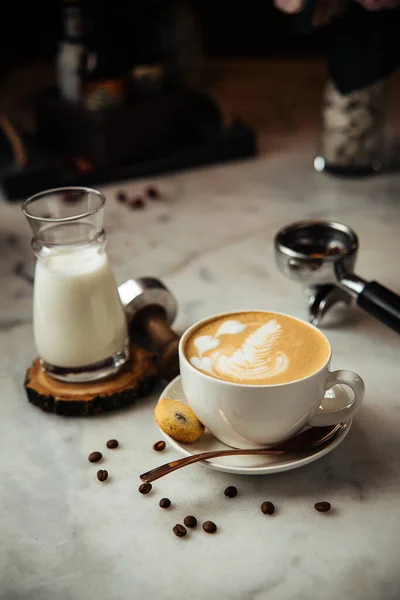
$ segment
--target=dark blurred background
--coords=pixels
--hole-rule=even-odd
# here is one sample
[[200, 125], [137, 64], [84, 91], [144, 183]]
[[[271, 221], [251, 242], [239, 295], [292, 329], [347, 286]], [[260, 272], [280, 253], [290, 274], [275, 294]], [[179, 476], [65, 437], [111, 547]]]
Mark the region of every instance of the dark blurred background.
[[[271, 0], [214, 0], [192, 2], [201, 29], [204, 55], [211, 57], [254, 57], [302, 55], [318, 55], [321, 51], [321, 45], [318, 36], [301, 36], [296, 32], [293, 19], [275, 9]], [[2, 18], [2, 28], [0, 62], [0, 67], [3, 74], [16, 66], [40, 60], [51, 59], [55, 56], [62, 29], [60, 3], [55, 0], [43, 0], [39, 3], [20, 1], [6, 2]], [[109, 3], [110, 18], [120, 32], [121, 41], [135, 34], [134, 27], [142, 23], [144, 14], [156, 6], [157, 2], [150, 0], [138, 1], [114, 0]], [[157, 3], [162, 5], [166, 0]]]
[[[18, 198], [37, 189], [63, 184], [96, 183], [250, 156], [257, 151], [257, 135], [243, 110], [230, 111], [217, 88], [226, 71], [215, 69], [213, 59], [253, 59], [318, 56], [322, 55], [319, 35], [300, 35], [295, 19], [279, 12], [270, 0], [220, 0], [216, 2], [196, 0], [45, 0], [37, 3], [18, 0], [3, 4], [0, 68], [0, 176], [7, 197]], [[82, 34], [76, 38], [66, 37], [66, 17], [77, 6], [82, 18]], [[116, 91], [123, 76], [128, 86], [114, 111], [106, 110], [104, 94], [110, 94], [109, 81]], [[60, 85], [60, 72], [70, 86], [71, 61], [77, 61], [73, 69], [80, 81], [79, 97]], [[83, 45], [83, 58], [76, 58], [77, 44]], [[94, 85], [96, 96], [96, 107], [90, 99]]]

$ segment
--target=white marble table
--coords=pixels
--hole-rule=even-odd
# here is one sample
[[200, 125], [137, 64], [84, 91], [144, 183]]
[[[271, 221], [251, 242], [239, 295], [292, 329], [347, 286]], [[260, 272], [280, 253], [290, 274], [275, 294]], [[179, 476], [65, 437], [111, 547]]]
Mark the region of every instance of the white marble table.
[[[331, 599], [394, 600], [400, 597], [399, 542], [400, 503], [400, 464], [399, 337], [356, 309], [336, 309], [323, 325], [334, 351], [333, 367], [351, 368], [364, 376], [367, 392], [364, 404], [343, 444], [318, 462], [295, 471], [264, 477], [232, 476], [194, 465], [155, 483], [151, 496], [141, 496], [137, 491], [139, 473], [177, 455], [171, 448], [158, 456], [151, 446], [160, 437], [151, 415], [158, 393], [122, 412], [89, 419], [62, 418], [44, 413], [27, 403], [22, 385], [25, 369], [34, 355], [31, 320], [32, 287], [15, 271], [32, 272], [29, 233], [18, 206], [0, 205], [0, 374], [1, 389], [0, 412], [0, 600], [127, 600], [143, 598], [209, 600], [326, 600]], [[175, 327], [181, 331], [195, 320], [218, 311], [241, 308], [275, 309], [304, 317], [306, 305], [300, 289], [277, 273], [271, 245], [275, 231], [288, 221], [311, 216], [333, 217], [355, 227], [362, 241], [357, 271], [366, 278], [376, 278], [399, 293], [400, 217], [400, 178], [392, 174], [353, 182], [334, 179], [312, 171], [312, 143], [250, 161], [161, 178], [157, 182], [164, 195], [163, 201], [154, 202], [142, 211], [130, 211], [114, 201], [116, 188], [139, 192], [146, 181], [103, 188], [109, 200], [104, 223], [109, 233], [109, 250], [118, 281], [143, 274], [161, 277], [179, 299], [180, 311]], [[184, 539], [175, 538], [171, 528], [187, 514], [194, 514], [201, 520], [212, 519], [219, 525], [219, 533], [212, 537], [199, 530]], [[104, 449], [106, 440], [115, 436], [121, 443], [121, 449], [107, 452], [104, 464], [111, 476], [107, 485], [96, 482], [96, 466], [86, 461], [90, 451]], [[278, 510], [273, 518], [264, 517], [258, 508], [263, 500], [273, 500]], [[314, 501], [328, 499], [336, 509], [325, 516], [313, 510]], [[222, 494], [225, 485], [236, 485], [241, 495], [229, 501]], [[174, 509], [161, 511], [157, 502], [163, 495], [172, 498]]]

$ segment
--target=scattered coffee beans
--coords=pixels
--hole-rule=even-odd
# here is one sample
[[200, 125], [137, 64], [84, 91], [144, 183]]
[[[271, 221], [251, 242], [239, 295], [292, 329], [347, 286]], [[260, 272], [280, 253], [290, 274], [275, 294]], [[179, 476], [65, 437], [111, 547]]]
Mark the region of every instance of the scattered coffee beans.
[[173, 528], [173, 533], [178, 537], [183, 537], [187, 534], [187, 530], [184, 526], [180, 524], [176, 524]]
[[119, 446], [119, 442], [115, 439], [110, 439], [106, 444], [107, 448], [112, 449], [114, 449], [118, 447]]
[[331, 505], [329, 502], [325, 501], [321, 501], [316, 503], [315, 502], [314, 508], [319, 512], [327, 512], [331, 509]]
[[166, 498], [162, 498], [159, 502], [159, 506], [162, 508], [169, 508], [171, 505], [171, 503], [170, 499]]
[[275, 512], [275, 508], [272, 502], [266, 501], [261, 504], [261, 511], [265, 514], [271, 515]]
[[236, 496], [238, 492], [237, 488], [234, 486], [228, 486], [224, 491], [224, 495], [230, 498], [236, 497]]
[[184, 525], [187, 527], [192, 528], [196, 527], [197, 523], [197, 519], [193, 515], [189, 515], [185, 517], [184, 521]]
[[165, 441], [159, 441], [153, 444], [153, 450], [160, 452], [164, 450], [166, 446], [166, 445]]
[[203, 527], [202, 525], [204, 531], [211, 534], [216, 532], [217, 531], [217, 527], [215, 523], [211, 521], [207, 521], [203, 523]]
[[88, 457], [89, 462], [94, 463], [98, 462], [102, 459], [102, 455], [100, 452], [96, 451], [94, 452], [92, 452]]
[[107, 480], [108, 478], [108, 474], [107, 470], [99, 470], [97, 473], [97, 479], [101, 482], [103, 482]]
[[142, 494], [147, 494], [151, 491], [152, 487], [151, 483], [143, 483], [139, 486], [138, 491]]

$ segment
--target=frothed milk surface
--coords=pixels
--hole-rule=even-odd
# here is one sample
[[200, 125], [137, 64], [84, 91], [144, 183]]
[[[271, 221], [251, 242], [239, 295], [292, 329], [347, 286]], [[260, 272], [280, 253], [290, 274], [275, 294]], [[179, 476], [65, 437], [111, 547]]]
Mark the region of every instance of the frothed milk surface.
[[256, 385], [276, 384], [299, 380], [316, 372], [328, 361], [330, 349], [324, 337], [315, 329], [302, 322], [280, 314], [248, 311], [227, 315], [210, 320], [202, 324], [191, 333], [185, 343], [184, 352], [191, 364], [199, 370], [213, 377], [232, 382]]
[[115, 353], [124, 343], [127, 337], [127, 328], [125, 315], [119, 297], [116, 284], [107, 255], [100, 247], [93, 246], [75, 249], [62, 248], [38, 260], [35, 273], [34, 300], [34, 334], [39, 356], [52, 365], [62, 367], [80, 367], [99, 362]]

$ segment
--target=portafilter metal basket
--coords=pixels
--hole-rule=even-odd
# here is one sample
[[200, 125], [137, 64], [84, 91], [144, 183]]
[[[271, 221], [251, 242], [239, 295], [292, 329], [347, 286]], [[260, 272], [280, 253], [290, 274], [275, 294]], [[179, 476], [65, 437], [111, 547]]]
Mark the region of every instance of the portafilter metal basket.
[[309, 318], [312, 323], [317, 324], [330, 306], [339, 301], [349, 302], [353, 299], [359, 307], [398, 333], [400, 333], [400, 296], [375, 281], [368, 282], [354, 273], [354, 269], [358, 248], [358, 239], [356, 233], [346, 225], [331, 220], [303, 220], [291, 224], [281, 229], [275, 237], [275, 252], [277, 265], [281, 272], [289, 278], [307, 285], [310, 289]]

